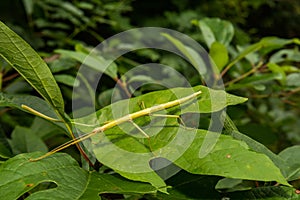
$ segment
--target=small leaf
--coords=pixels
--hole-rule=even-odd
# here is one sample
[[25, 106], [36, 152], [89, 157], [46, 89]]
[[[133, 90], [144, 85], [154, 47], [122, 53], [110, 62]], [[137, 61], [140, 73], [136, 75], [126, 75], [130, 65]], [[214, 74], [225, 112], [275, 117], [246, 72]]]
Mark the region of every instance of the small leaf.
[[164, 33], [161, 34], [174, 44], [179, 51], [186, 57], [195, 69], [199, 70], [202, 75], [205, 74], [206, 74], [206, 65], [205, 63], [199, 54], [199, 52], [197, 52], [193, 49], [188, 46], [184, 45], [181, 41], [175, 38], [168, 34]]
[[86, 189], [82, 195], [79, 199], [82, 200], [86, 199], [87, 200], [91, 200], [93, 199], [98, 200], [99, 198], [99, 194], [103, 194], [107, 193], [114, 194], [147, 194], [156, 193], [157, 191], [154, 187], [149, 184], [138, 182], [131, 181], [115, 174], [116, 175], [104, 174], [100, 174], [96, 172], [89, 172], [89, 180]]
[[156, 81], [152, 78], [152, 77], [144, 75], [135, 75], [137, 76], [130, 77], [127, 83], [130, 84], [128, 83], [137, 82], [141, 82], [145, 83], [150, 82], [148, 83], [154, 82]]
[[300, 175], [300, 159], [299, 161], [300, 153], [300, 145], [296, 145], [296, 146], [289, 147], [285, 149], [278, 154], [285, 162], [287, 167], [283, 170], [285, 170], [289, 181], [299, 179]]
[[22, 39], [15, 33], [6, 26], [0, 21], [0, 56], [4, 58], [15, 70], [17, 70], [30, 85], [37, 90], [44, 99], [53, 106], [60, 116], [64, 116], [64, 103], [61, 92], [50, 70], [46, 64], [34, 50]]
[[1, 142], [0, 143], [0, 158], [6, 159], [11, 157], [12, 155], [12, 154], [8, 148]]
[[64, 74], [60, 74], [58, 75], [54, 75], [54, 77], [56, 80], [56, 81], [72, 87], [78, 87], [80, 84], [79, 80], [74, 77], [70, 75]]
[[259, 42], [254, 44], [253, 44], [245, 48], [244, 49], [243, 51], [238, 54], [239, 55], [235, 57], [227, 66], [225, 70], [227, 70], [231, 68], [233, 66], [238, 62], [244, 58], [248, 55], [262, 48], [263, 45]]
[[234, 35], [234, 29], [232, 24], [228, 21], [219, 19], [220, 18], [204, 18], [198, 22], [199, 26], [201, 30], [206, 43], [209, 48], [211, 48], [211, 45], [216, 41], [224, 45], [224, 46], [228, 46], [230, 43]]
[[[54, 110], [47, 102], [40, 98], [35, 96], [28, 95], [8, 94], [0, 92], [0, 107], [4, 107], [4, 106], [16, 108], [26, 112], [32, 113], [22, 107], [22, 105], [26, 105], [31, 108], [47, 116], [55, 119], [56, 115]], [[67, 132], [66, 127], [61, 123], [59, 123], [51, 121], [52, 125], [55, 125], [56, 129], [58, 126], [62, 132]]]
[[82, 64], [83, 64], [99, 72], [102, 72], [106, 74], [112, 78], [115, 79], [117, 78], [117, 65], [113, 62], [110, 60], [106, 60], [99, 55], [95, 55], [94, 53], [89, 53], [79, 52], [67, 50], [59, 49], [60, 50], [56, 50], [55, 52], [74, 59]]
[[284, 49], [277, 52], [271, 56], [269, 62], [278, 63], [285, 61], [300, 62], [300, 53], [298, 49]]
[[277, 49], [279, 49], [285, 46], [285, 45], [292, 44], [298, 44], [299, 46], [299, 39], [295, 38], [296, 39], [286, 39], [275, 37], [265, 37], [261, 39], [259, 43], [262, 44], [263, 49], [262, 49], [260, 53], [263, 55], [265, 55]]
[[228, 194], [227, 193], [228, 198], [235, 200], [250, 200], [248, 199], [255, 200], [264, 200], [268, 199], [277, 200], [295, 200], [299, 199], [299, 194], [296, 193], [296, 189], [290, 187], [282, 186], [263, 186], [265, 187], [261, 187], [253, 188], [253, 189], [249, 191], [236, 192]]
[[23, 109], [21, 105], [26, 105], [31, 108], [50, 117], [55, 118], [56, 116], [55, 112], [52, 107], [48, 104], [44, 100], [39, 98], [35, 96], [28, 95], [8, 94], [0, 92], [0, 107], [4, 107], [5, 106], [17, 108], [24, 111], [28, 112], [27, 110]]
[[215, 187], [218, 190], [220, 190], [228, 192], [239, 191], [250, 190], [251, 188], [255, 187], [255, 185], [253, 181], [246, 181], [239, 179], [224, 178], [224, 179], [219, 180]]
[[171, 187], [168, 191], [169, 194], [158, 193], [152, 200], [195, 200], [222, 199], [222, 194], [216, 191], [214, 187], [220, 178], [216, 176], [208, 176], [193, 174], [191, 174], [183, 170], [177, 174], [166, 181]]
[[49, 63], [49, 66], [52, 73], [55, 73], [67, 70], [75, 67], [77, 63], [76, 61], [71, 58], [66, 58], [62, 57], [60, 58], [55, 60]]
[[274, 73], [280, 74], [280, 79], [278, 76], [278, 79], [281, 83], [282, 84], [284, 85], [286, 82], [286, 75], [283, 68], [280, 66], [274, 63], [270, 62], [267, 65], [270, 70]]
[[299, 87], [300, 85], [300, 73], [291, 73], [293, 74], [289, 74], [287, 77], [287, 78], [286, 82], [287, 86]]
[[36, 151], [40, 151], [44, 153], [48, 152], [48, 149], [44, 142], [34, 133], [28, 128], [17, 126], [12, 133], [10, 143], [13, 153], [16, 154], [24, 153], [28, 153]]
[[278, 72], [273, 72], [275, 73], [270, 73], [254, 75], [250, 77], [248, 77], [237, 83], [231, 85], [226, 88], [227, 91], [234, 90], [242, 88], [246, 88], [253, 87], [259, 90], [263, 90], [266, 88], [264, 83], [269, 82], [273, 80], [280, 80], [282, 76], [282, 74]]
[[217, 66], [220, 72], [223, 68], [227, 63], [229, 59], [228, 52], [226, 48], [223, 44], [220, 43], [215, 41], [216, 42], [213, 42], [210, 48], [210, 50], [209, 55], [210, 55], [214, 62]]

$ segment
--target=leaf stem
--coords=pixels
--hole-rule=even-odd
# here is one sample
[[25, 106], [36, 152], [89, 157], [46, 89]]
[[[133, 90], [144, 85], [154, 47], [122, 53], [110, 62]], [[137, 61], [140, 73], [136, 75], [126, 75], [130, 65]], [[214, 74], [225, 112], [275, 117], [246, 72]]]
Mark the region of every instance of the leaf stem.
[[0, 92], [2, 89], [2, 82], [3, 74], [4, 73], [0, 72]]
[[61, 120], [53, 118], [41, 113], [38, 111], [26, 105], [22, 104], [21, 107], [26, 110], [33, 114], [49, 121], [58, 122], [64, 122]]
[[230, 85], [243, 79], [254, 73], [261, 67], [262, 67], [262, 63], [261, 62], [258, 66], [254, 67], [250, 70], [237, 78], [230, 81], [224, 84], [226, 86]]

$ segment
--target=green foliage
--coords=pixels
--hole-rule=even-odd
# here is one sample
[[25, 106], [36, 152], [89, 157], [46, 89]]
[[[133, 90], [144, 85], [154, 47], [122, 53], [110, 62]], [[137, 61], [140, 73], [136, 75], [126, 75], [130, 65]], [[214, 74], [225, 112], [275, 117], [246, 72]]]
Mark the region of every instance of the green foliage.
[[[99, 199], [99, 194], [104, 193], [118, 193], [122, 194], [131, 193], [143, 194], [148, 193], [154, 193], [156, 189], [149, 185], [141, 183], [137, 183], [126, 180], [120, 177], [107, 174], [100, 174], [93, 172], [88, 172], [79, 167], [78, 163], [68, 155], [64, 154], [58, 154], [38, 162], [32, 162], [28, 160], [31, 158], [42, 154], [39, 153], [28, 153], [26, 154], [20, 154], [9, 160], [0, 166], [0, 171], [2, 175], [0, 183], [0, 190], [2, 195], [8, 200], [13, 200], [19, 198], [27, 192], [35, 191], [26, 199], [57, 199], [61, 198], [73, 200], [74, 199]], [[46, 188], [52, 184], [55, 184], [49, 189], [39, 191], [38, 189]]]
[[[94, 1], [72, 1], [64, 2], [56, 1], [23, 1], [24, 7], [33, 27], [41, 31], [45, 47], [57, 48], [54, 55], [43, 60], [26, 42], [4, 24], [0, 22], [0, 54], [2, 58], [0, 77], [0, 113], [1, 117], [0, 142], [0, 194], [7, 199], [192, 199], [299, 199], [299, 178], [300, 174], [299, 159], [299, 123], [299, 96], [295, 95], [299, 91], [299, 39], [285, 39], [274, 37], [266, 37], [253, 44], [237, 43], [240, 30], [235, 25], [244, 23], [250, 7], [259, 8], [263, 5], [273, 6], [265, 1], [243, 2], [239, 10], [220, 10], [220, 16], [230, 12], [246, 15], [232, 21], [236, 24], [217, 18], [201, 18], [195, 10], [210, 10], [209, 6], [197, 7], [193, 10], [188, 10], [188, 3], [171, 1], [180, 12], [179, 16], [173, 11], [165, 12], [166, 21], [155, 22], [169, 24], [187, 32], [199, 41], [206, 44], [211, 60], [213, 83], [223, 80], [226, 91], [213, 89], [199, 84], [204, 79], [195, 74], [195, 70], [206, 64], [193, 48], [183, 43], [178, 39], [166, 33], [160, 34], [194, 65], [194, 69], [184, 60], [173, 55], [152, 50], [142, 50], [125, 55], [114, 61], [105, 58], [82, 41], [78, 41], [80, 34], [92, 36], [99, 42], [103, 38], [95, 31], [100, 24], [109, 26], [107, 34], [111, 31], [119, 31], [133, 26], [121, 14], [132, 9], [128, 2]], [[128, 114], [169, 102], [189, 95], [197, 91], [203, 92], [197, 98], [150, 115], [136, 117], [133, 121], [135, 125], [130, 120], [101, 132], [82, 142], [79, 153], [73, 149], [66, 150], [68, 154], [58, 153], [34, 162], [30, 159], [36, 158], [69, 140], [65, 135], [74, 137], [86, 133], [90, 133], [98, 127]], [[186, 76], [193, 87], [165, 89], [156, 85], [161, 80], [129, 70], [148, 60], [169, 65]], [[79, 88], [83, 87], [95, 101], [95, 112], [90, 113], [88, 108], [83, 106], [77, 110], [71, 110], [71, 99], [84, 105], [90, 99], [86, 95], [72, 94], [72, 87]], [[76, 70], [83, 64], [90, 70], [87, 75], [95, 82], [95, 74], [104, 73], [104, 85], [99, 85], [95, 94], [91, 88], [91, 83]], [[221, 134], [210, 129], [215, 122], [211, 115], [217, 115], [224, 120], [224, 127]], [[236, 1], [221, 2], [212, 1], [206, 5], [234, 8]], [[118, 50], [132, 44], [121, 44], [114, 40], [113, 47]], [[159, 72], [167, 74], [164, 78], [172, 81], [173, 71]], [[154, 115], [154, 114], [178, 115], [181, 119]], [[135, 91], [135, 83], [148, 82]], [[140, 22], [151, 24], [153, 19], [146, 21], [141, 17]], [[120, 100], [132, 93], [137, 97]], [[72, 118], [79, 113], [82, 118]], [[76, 50], [68, 50], [71, 45]], [[228, 115], [223, 111], [227, 107]], [[142, 135], [144, 131], [148, 136]]]
[[54, 107], [56, 112], [61, 116], [64, 116], [64, 102], [60, 90], [49, 69], [45, 63], [33, 49], [24, 41], [16, 34], [7, 27], [0, 21], [0, 43], [1, 47], [0, 52], [1, 57], [22, 75], [27, 82], [40, 93], [40, 95]]

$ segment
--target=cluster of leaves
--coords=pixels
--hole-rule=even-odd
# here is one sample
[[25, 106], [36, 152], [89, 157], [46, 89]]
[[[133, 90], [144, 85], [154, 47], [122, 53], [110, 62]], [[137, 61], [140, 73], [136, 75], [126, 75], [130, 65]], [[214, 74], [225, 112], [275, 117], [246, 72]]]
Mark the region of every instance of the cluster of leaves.
[[[98, 23], [107, 23], [110, 28], [123, 25], [120, 29], [129, 27], [120, 14], [130, 8], [120, 3], [93, 1], [65, 3], [61, 6], [61, 1], [25, 1], [27, 15], [36, 19], [40, 17], [31, 9], [37, 9], [52, 14], [37, 20], [32, 20], [33, 26], [47, 35], [46, 46], [59, 47], [53, 56], [46, 59], [48, 66], [31, 47], [5, 25], [1, 22], [0, 35], [0, 55], [4, 59], [1, 64], [0, 83], [1, 128], [0, 153], [1, 163], [0, 193], [7, 199], [61, 199], [154, 199], [218, 199], [222, 198], [241, 199], [299, 199], [299, 179], [300, 175], [299, 150], [299, 110], [295, 109], [299, 101], [299, 96], [293, 95], [299, 91], [299, 40], [267, 37], [252, 45], [233, 45], [234, 27], [230, 22], [214, 18], [204, 18], [199, 21], [195, 11], [183, 12], [181, 17], [174, 18], [174, 12], [165, 13], [171, 23], [176, 27], [179, 23], [192, 36], [205, 44], [214, 63], [215, 83], [223, 79], [226, 91], [242, 96], [249, 97], [246, 103], [244, 98], [202, 86], [197, 86], [202, 80], [187, 62], [177, 56], [158, 51], [148, 50], [141, 50], [119, 58], [106, 70], [103, 66], [110, 62], [82, 42], [74, 40], [79, 33], [90, 34], [100, 42], [103, 38], [94, 30]], [[138, 133], [132, 124], [126, 123], [108, 130], [77, 146], [82, 155], [73, 148], [64, 153], [58, 153], [36, 162], [28, 160], [37, 157], [77, 135], [79, 131], [73, 127], [74, 123], [92, 125], [113, 120], [112, 109], [117, 107], [119, 117], [128, 114], [127, 109], [129, 104], [130, 113], [140, 110], [139, 102], [143, 102], [148, 107], [161, 103], [165, 103], [175, 99], [173, 92], [183, 97], [189, 94], [186, 89], [163, 90], [155, 84], [144, 85], [134, 92], [135, 84], [141, 82], [159, 83], [154, 77], [142, 75], [137, 71], [132, 74], [125, 74], [128, 70], [133, 68], [141, 62], [151, 60], [172, 66], [189, 80], [195, 91], [203, 91], [197, 102], [202, 123], [210, 119], [207, 114], [218, 113], [227, 106], [229, 115], [220, 114], [225, 120], [223, 134], [217, 135], [201, 123], [199, 128], [191, 130], [181, 127], [175, 119], [168, 119], [159, 133], [149, 139], [132, 137], [125, 132]], [[96, 115], [90, 113], [84, 108], [75, 111], [71, 109], [70, 101], [89, 103], [88, 95], [73, 96], [71, 87], [78, 88], [83, 85], [95, 100]], [[88, 76], [93, 77], [100, 72], [104, 74], [105, 84], [100, 86], [95, 94], [91, 94], [88, 81], [77, 72], [79, 64], [85, 64], [91, 71]], [[189, 47], [170, 35], [162, 35], [193, 63], [197, 59]], [[152, 120], [148, 117], [141, 117], [134, 122], [142, 127], [151, 123], [146, 132], [150, 134], [154, 127], [161, 127], [161, 120]], [[199, 156], [199, 151], [207, 138], [214, 140], [218, 136], [218, 141], [206, 157]], [[183, 154], [174, 161], [171, 152], [161, 148], [174, 140], [178, 150], [186, 148]], [[172, 114], [181, 114], [183, 120], [195, 110], [188, 103], [184, 109], [172, 108], [167, 111]], [[136, 97], [110, 104], [113, 92], [117, 100], [133, 92]], [[114, 151], [114, 146], [136, 154], [129, 155]], [[58, 29], [63, 30], [59, 33], [69, 41], [58, 40], [54, 37]], [[164, 71], [164, 79], [168, 79], [172, 84], [172, 71]], [[114, 41], [113, 48], [123, 48], [130, 45]], [[80, 126], [80, 132], [90, 132], [94, 127]], [[155, 153], [142, 158], [134, 156], [142, 153]], [[75, 50], [63, 49], [67, 45], [75, 45]], [[82, 118], [70, 119], [79, 112]], [[59, 22], [59, 17], [63, 18], [63, 24], [52, 22]], [[112, 142], [108, 143], [104, 138], [104, 134]], [[227, 102], [220, 101], [226, 94]], [[115, 84], [120, 85], [115, 90], [111, 89]], [[211, 98], [218, 103], [211, 105]], [[97, 168], [97, 161], [104, 165]], [[162, 163], [169, 163], [160, 170]], [[89, 162], [85, 161], [84, 156], [89, 157]], [[268, 3], [262, 1], [257, 6]], [[96, 13], [101, 8], [104, 12]], [[187, 148], [184, 143], [191, 143]], [[115, 12], [119, 4], [121, 8]], [[93, 152], [85, 151], [93, 148]], [[171, 166], [168, 160], [173, 161]]]
[[[89, 0], [84, 2], [76, 0], [69, 1], [53, 0], [40, 1], [30, 0], [23, 0], [23, 6], [19, 2], [7, 2], [3, 1], [1, 7], [2, 16], [1, 17], [10, 22], [10, 26], [26, 39], [35, 49], [39, 49], [40, 51], [51, 52], [54, 48], [73, 46], [79, 40], [83, 41], [84, 37], [86, 43], [97, 43], [103, 40], [103, 36], [109, 35], [113, 32], [120, 31], [130, 27], [128, 20], [121, 15], [131, 10], [130, 1], [112, 2], [114, 1], [99, 1]], [[14, 22], [13, 13], [6, 13], [21, 6], [15, 14], [19, 21]], [[102, 27], [102, 35], [97, 34], [99, 27]]]

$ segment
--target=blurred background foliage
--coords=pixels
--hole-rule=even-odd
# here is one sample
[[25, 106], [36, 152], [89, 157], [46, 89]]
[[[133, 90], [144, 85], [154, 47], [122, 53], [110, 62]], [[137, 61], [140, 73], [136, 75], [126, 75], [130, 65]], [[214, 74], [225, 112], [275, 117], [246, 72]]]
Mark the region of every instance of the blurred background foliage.
[[[254, 0], [250, 1], [242, 0], [229, 0], [225, 1], [213, 0], [186, 1], [168, 0], [158, 2], [143, 0], [124, 0], [120, 1], [104, 0], [88, 0], [84, 1], [76, 0], [22, 0], [2, 0], [0, 4], [0, 20], [4, 22], [34, 47], [49, 65], [61, 87], [66, 101], [71, 100], [72, 85], [76, 85], [74, 78], [79, 63], [69, 57], [60, 56], [54, 52], [58, 49], [76, 50], [82, 52], [89, 52], [89, 47], [94, 47], [106, 38], [120, 32], [134, 27], [157, 26], [177, 30], [192, 37], [210, 51], [196, 22], [206, 17], [217, 18], [231, 22], [234, 28], [234, 37], [227, 48], [231, 60], [239, 54], [245, 47], [258, 41], [267, 36], [276, 36], [282, 38], [292, 38], [299, 37], [300, 27], [300, 0]], [[253, 52], [230, 69], [223, 77], [227, 90], [232, 93], [247, 97], [249, 101], [243, 105], [229, 108], [228, 112], [241, 131], [267, 146], [274, 152], [279, 152], [286, 147], [300, 143], [300, 116], [299, 101], [300, 73], [299, 68], [300, 54], [297, 45], [288, 44], [268, 52]], [[177, 70], [189, 77], [195, 86], [198, 82], [199, 77], [193, 77], [193, 71], [185, 70], [189, 65], [175, 56], [149, 50], [136, 52], [118, 61], [118, 73], [121, 74], [138, 64], [147, 61], [158, 62], [172, 66]], [[33, 93], [32, 89], [8, 66], [2, 60], [1, 67], [1, 90], [10, 93]], [[30, 126], [32, 119], [26, 114], [16, 111], [7, 112], [2, 108], [0, 121], [5, 133], [9, 132], [17, 125]], [[106, 105], [108, 101], [109, 89], [114, 86], [114, 81], [107, 77], [107, 81], [99, 93], [99, 107]], [[20, 121], [19, 117], [25, 115], [27, 120]], [[268, 66], [271, 61], [277, 65], [272, 67]], [[258, 69], [247, 74], [253, 68]], [[128, 84], [134, 81], [127, 80]], [[241, 85], [232, 84], [236, 82]]]

